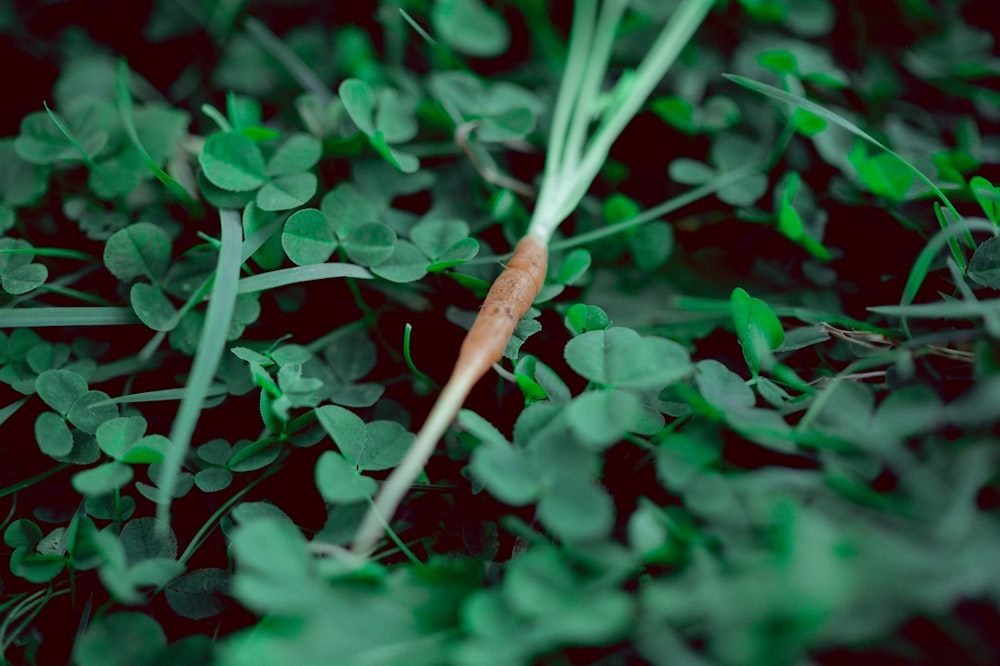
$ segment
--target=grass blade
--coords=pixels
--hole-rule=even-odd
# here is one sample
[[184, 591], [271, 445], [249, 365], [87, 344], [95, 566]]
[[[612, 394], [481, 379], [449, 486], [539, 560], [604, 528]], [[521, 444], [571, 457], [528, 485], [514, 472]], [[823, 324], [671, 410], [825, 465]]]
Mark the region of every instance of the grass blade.
[[[939, 230], [927, 243], [915, 261], [906, 282], [899, 305], [904, 307], [912, 303], [929, 271], [934, 259], [939, 251], [953, 238], [960, 233], [969, 233], [975, 231], [988, 231], [992, 233], [997, 233], [997, 226], [984, 218], [968, 218], [957, 221], [947, 228]], [[905, 332], [910, 335], [908, 324], [904, 314], [902, 325]]]
[[225, 348], [226, 336], [235, 310], [240, 270], [240, 252], [242, 241], [242, 227], [239, 214], [231, 210], [220, 210], [221, 246], [205, 320], [191, 372], [169, 438], [172, 444], [166, 455], [157, 484], [162, 492], [163, 502], [157, 506], [157, 517], [163, 527], [169, 526], [170, 503], [193, 433]]
[[132, 111], [132, 100], [128, 82], [129, 70], [127, 63], [123, 59], [119, 61], [118, 76], [116, 87], [116, 99], [123, 127], [133, 146], [139, 153], [146, 165], [158, 180], [173, 194], [188, 207], [196, 208], [201, 206], [180, 183], [166, 172], [153, 160], [140, 141], [134, 122]]
[[274, 270], [256, 275], [245, 277], [239, 280], [238, 293], [242, 294], [262, 291], [310, 281], [334, 278], [348, 277], [364, 279], [370, 279], [375, 278], [368, 270], [358, 265], [345, 263], [325, 263], [319, 264]]
[[966, 319], [990, 317], [1000, 313], [1000, 299], [991, 299], [972, 301], [942, 301], [930, 303], [899, 305], [876, 306], [867, 308], [870, 312], [890, 316], [911, 317], [931, 319]]
[[139, 322], [132, 309], [124, 307], [82, 307], [47, 307], [0, 310], [0, 328], [53, 327], [97, 326], [136, 324]]
[[43, 102], [43, 106], [49, 117], [72, 146], [81, 156], [85, 164], [108, 183], [113, 185], [113, 182], [104, 170], [100, 168], [93, 158], [84, 148], [65, 124], [58, 115], [49, 108], [46, 102]]
[[248, 17], [245, 21], [245, 28], [251, 38], [281, 64], [303, 89], [316, 95], [324, 107], [330, 104], [333, 99], [333, 95], [329, 89], [312, 69], [262, 22], [252, 17]]
[[[922, 172], [900, 155], [845, 118], [816, 103], [794, 94], [748, 78], [724, 73], [724, 77], [741, 86], [808, 111], [830, 122], [867, 141], [892, 156], [909, 169], [923, 182], [928, 186], [953, 215], [956, 220], [961, 218], [960, 214], [942, 190]], [[953, 248], [953, 254], [957, 263], [964, 271], [966, 264], [965, 258], [957, 248]], [[970, 247], [975, 247], [970, 238]]]
[[0, 409], [0, 426], [15, 413], [27, 400], [27, 398], [22, 398]]
[[[100, 401], [93, 404], [94, 407], [103, 406], [109, 404], [124, 404], [181, 400], [185, 396], [186, 388], [173, 388], [157, 390], [125, 395]], [[205, 397], [214, 397], [227, 394], [227, 388], [224, 384], [215, 383], [210, 385], [205, 393]]]

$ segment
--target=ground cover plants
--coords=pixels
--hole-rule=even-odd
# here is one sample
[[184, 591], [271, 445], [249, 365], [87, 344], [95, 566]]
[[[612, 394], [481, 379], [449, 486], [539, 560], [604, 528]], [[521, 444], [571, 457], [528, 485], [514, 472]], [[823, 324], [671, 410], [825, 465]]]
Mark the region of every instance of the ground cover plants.
[[[133, 2], [112, 28], [82, 2], [0, 4], [6, 63], [31, 75], [10, 102], [0, 141], [0, 553], [0, 660], [6, 664], [687, 664], [994, 663], [1000, 659], [998, 477], [1000, 194], [1000, 55], [984, 17], [991, 2], [894, 0], [872, 14], [861, 3], [812, 0], [497, 2], [458, 0], [316, 3]], [[474, 373], [452, 365], [482, 304], [480, 323], [462, 347], [480, 357]]]

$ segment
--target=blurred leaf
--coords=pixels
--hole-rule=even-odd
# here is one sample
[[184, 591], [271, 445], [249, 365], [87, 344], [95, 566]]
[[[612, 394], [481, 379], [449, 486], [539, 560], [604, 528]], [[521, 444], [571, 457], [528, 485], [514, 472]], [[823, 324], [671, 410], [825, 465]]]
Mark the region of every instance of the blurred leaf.
[[440, 37], [454, 49], [465, 54], [477, 57], [491, 57], [501, 55], [508, 47], [510, 40], [509, 28], [502, 18], [479, 0], [435, 0], [431, 14], [431, 22]]
[[324, 500], [331, 503], [347, 504], [365, 499], [373, 496], [378, 488], [374, 479], [365, 476], [340, 454], [330, 451], [326, 451], [321, 455], [316, 464], [315, 471], [316, 484]]
[[165, 633], [157, 621], [145, 613], [139, 612], [117, 612], [100, 618], [91, 623], [75, 645], [74, 656], [75, 662], [81, 666], [131, 666], [141, 664], [150, 664], [168, 643]]
[[591, 381], [604, 385], [635, 388], [660, 388], [687, 375], [692, 369], [687, 351], [680, 344], [661, 338], [641, 337], [635, 331], [625, 328], [610, 328], [585, 332], [569, 341], [565, 349], [566, 361], [574, 371]]

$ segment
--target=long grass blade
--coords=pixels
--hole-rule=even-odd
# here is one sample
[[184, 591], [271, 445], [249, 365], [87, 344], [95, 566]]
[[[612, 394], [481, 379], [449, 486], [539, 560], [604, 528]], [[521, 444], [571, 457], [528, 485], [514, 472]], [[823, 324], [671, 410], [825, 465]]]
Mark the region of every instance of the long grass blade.
[[158, 483], [163, 498], [157, 509], [157, 517], [164, 528], [169, 524], [170, 504], [192, 436], [224, 351], [226, 338], [235, 309], [239, 280], [242, 227], [239, 213], [231, 210], [220, 210], [221, 246], [205, 319], [190, 375], [169, 438], [172, 444], [166, 455]]
[[[997, 226], [984, 218], [966, 218], [956, 222], [948, 228], [939, 230], [927, 243], [915, 261], [906, 282], [899, 305], [904, 307], [912, 303], [929, 272], [934, 259], [938, 253], [949, 241], [959, 234], [977, 231], [997, 232]], [[910, 333], [905, 314], [901, 324], [908, 336]]]
[[[906, 159], [842, 116], [818, 104], [800, 96], [748, 78], [736, 75], [724, 74], [723, 76], [741, 86], [808, 111], [832, 123], [865, 140], [895, 158], [930, 188], [951, 213], [956, 221], [962, 217], [945, 193], [929, 178]], [[956, 262], [964, 269], [967, 262], [956, 246], [952, 251]], [[971, 239], [967, 239], [972, 247]]]
[[[186, 388], [173, 388], [157, 390], [125, 395], [100, 401], [93, 404], [94, 407], [103, 406], [109, 404], [126, 404], [182, 400], [186, 392]], [[227, 388], [224, 384], [214, 383], [209, 386], [205, 394], [205, 398], [221, 396], [227, 394]]]
[[347, 277], [365, 279], [370, 279], [374, 278], [373, 274], [361, 266], [344, 263], [325, 263], [270, 271], [256, 275], [245, 277], [239, 280], [238, 290], [240, 294], [257, 292], [315, 280]]
[[333, 99], [332, 93], [313, 70], [262, 22], [252, 17], [248, 17], [245, 21], [245, 28], [250, 37], [281, 64], [303, 89], [316, 95], [324, 106], [328, 106]]
[[0, 328], [99, 326], [136, 324], [140, 322], [131, 308], [119, 307], [43, 307], [0, 310]]
[[123, 127], [132, 145], [138, 152], [146, 165], [154, 175], [172, 194], [189, 207], [200, 207], [199, 203], [182, 185], [155, 162], [142, 144], [135, 126], [133, 117], [131, 93], [128, 82], [129, 70], [127, 63], [120, 59], [116, 89], [116, 99]]

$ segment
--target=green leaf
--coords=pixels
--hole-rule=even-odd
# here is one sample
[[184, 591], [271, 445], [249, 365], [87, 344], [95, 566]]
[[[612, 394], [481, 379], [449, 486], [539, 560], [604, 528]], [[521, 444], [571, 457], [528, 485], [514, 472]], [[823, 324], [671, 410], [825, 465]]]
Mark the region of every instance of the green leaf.
[[572, 431], [579, 441], [586, 446], [599, 449], [608, 447], [619, 441], [626, 433], [633, 430], [642, 417], [642, 408], [640, 400], [634, 393], [618, 390], [608, 391], [589, 391], [575, 398], [567, 407], [564, 413], [568, 420]]
[[279, 176], [265, 183], [257, 193], [256, 202], [260, 209], [266, 211], [277, 211], [289, 209], [304, 205], [315, 195], [318, 183], [316, 175], [310, 173], [296, 173]]
[[584, 276], [591, 265], [592, 258], [590, 252], [583, 248], [575, 248], [566, 254], [563, 258], [560, 264], [555, 278], [555, 282], [565, 285], [571, 285], [576, 283]]
[[213, 468], [202, 470], [195, 474], [194, 479], [195, 484], [202, 492], [209, 493], [218, 492], [229, 487], [233, 479], [232, 473], [228, 469]]
[[661, 267], [671, 256], [674, 246], [674, 238], [672, 226], [661, 220], [656, 220], [638, 227], [633, 235], [629, 236], [628, 241], [629, 249], [638, 268], [645, 272], [651, 272]]
[[390, 88], [386, 88], [381, 90], [378, 96], [378, 110], [375, 123], [376, 130], [375, 134], [382, 136], [387, 144], [401, 143], [412, 140], [418, 133], [418, 125], [413, 110], [414, 104], [408, 99], [401, 99], [398, 92]]
[[569, 331], [576, 336], [588, 331], [609, 329], [611, 323], [606, 313], [600, 307], [578, 303], [570, 307], [567, 311], [564, 320], [564, 324]]
[[345, 234], [341, 234], [341, 243], [349, 258], [353, 261], [363, 265], [373, 267], [379, 265], [394, 254], [397, 241], [396, 233], [388, 225], [373, 222], [361, 224], [352, 228]]
[[12, 227], [14, 213], [11, 209], [32, 204], [48, 190], [50, 168], [30, 163], [20, 158], [16, 153], [14, 138], [0, 139], [0, 204], [6, 207], [4, 215], [10, 215], [10, 223], [0, 221], [0, 233]]
[[478, 0], [437, 0], [433, 6], [431, 16], [432, 24], [440, 37], [458, 52], [477, 57], [497, 57], [507, 50], [510, 42], [509, 28], [501, 16]]
[[171, 581], [165, 589], [165, 595], [168, 603], [173, 611], [182, 617], [195, 620], [199, 620], [215, 616], [224, 611], [227, 606], [225, 594], [231, 577], [227, 570], [216, 568], [202, 568], [190, 572]]
[[79, 472], [72, 477], [71, 484], [76, 491], [85, 496], [98, 496], [113, 492], [131, 481], [133, 477], [133, 469], [127, 465], [117, 462], [109, 462], [97, 467]]
[[4, 531], [3, 539], [5, 544], [11, 548], [34, 548], [37, 543], [42, 539], [43, 534], [41, 530], [33, 521], [26, 519], [19, 519], [12, 522]]
[[319, 160], [322, 155], [322, 143], [314, 137], [306, 134], [299, 133], [292, 135], [284, 142], [267, 162], [266, 169], [267, 176], [273, 177], [295, 174], [312, 168]]
[[374, 274], [394, 282], [412, 282], [418, 280], [427, 274], [428, 263], [424, 254], [412, 243], [406, 240], [397, 240], [392, 255], [387, 259], [370, 268]]
[[315, 469], [315, 478], [317, 487], [324, 500], [331, 503], [346, 504], [359, 501], [373, 496], [378, 488], [374, 479], [364, 476], [341, 455], [331, 451], [325, 451], [317, 461]]
[[128, 520], [134, 513], [137, 505], [135, 499], [129, 496], [103, 495], [105, 496], [91, 496], [86, 499], [85, 506], [87, 513], [96, 520]]
[[479, 247], [478, 241], [469, 238], [469, 226], [464, 220], [456, 219], [429, 218], [425, 217], [411, 229], [410, 238], [417, 247], [431, 259], [435, 271], [461, 263], [475, 256]]
[[397, 422], [378, 420], [366, 424], [351, 411], [335, 405], [324, 405], [315, 411], [320, 423], [340, 449], [344, 456], [360, 470], [379, 470], [388, 469], [397, 465], [414, 439], [414, 435], [410, 433]]
[[376, 100], [374, 90], [366, 83], [358, 79], [348, 78], [341, 83], [337, 90], [346, 111], [351, 119], [362, 132], [369, 136], [374, 135], [376, 130], [374, 116]]
[[227, 191], [242, 192], [255, 189], [264, 184], [267, 178], [264, 158], [257, 144], [250, 138], [239, 132], [215, 133], [208, 137], [199, 156], [199, 161], [206, 177], [213, 185]]
[[87, 381], [79, 374], [70, 370], [48, 370], [38, 375], [35, 384], [35, 388], [42, 400], [57, 412], [65, 416], [76, 401], [88, 391]]
[[731, 295], [731, 301], [735, 330], [749, 368], [755, 376], [760, 369], [762, 360], [770, 357], [770, 351], [780, 346], [784, 338], [784, 330], [779, 320], [769, 306], [762, 300], [752, 297], [743, 288], [735, 288]]
[[281, 238], [281, 245], [288, 257], [297, 265], [306, 265], [326, 262], [337, 247], [337, 239], [326, 216], [318, 209], [308, 208], [297, 211], [291, 215], [285, 223]]
[[470, 465], [470, 471], [478, 480], [484, 484], [491, 495], [504, 502], [513, 506], [523, 506], [537, 499], [544, 486], [539, 470], [522, 450], [491, 438], [486, 440], [474, 450]]
[[166, 634], [155, 619], [143, 612], [118, 612], [100, 618], [92, 622], [74, 646], [74, 662], [79, 666], [136, 666], [142, 664], [152, 664], [167, 644]]
[[73, 448], [73, 436], [66, 421], [56, 413], [45, 411], [38, 415], [35, 421], [35, 437], [40, 450], [45, 454], [56, 459], [69, 455]]
[[478, 414], [470, 410], [462, 409], [457, 416], [457, 422], [466, 430], [483, 442], [492, 442], [495, 444], [509, 447], [511, 445], [504, 436], [497, 430], [495, 426]]
[[103, 257], [105, 265], [111, 273], [120, 280], [127, 282], [144, 275], [154, 281], [160, 280], [169, 266], [171, 250], [171, 238], [160, 226], [147, 222], [138, 222], [114, 233], [106, 242]]
[[178, 325], [178, 312], [168, 297], [160, 287], [143, 282], [133, 284], [130, 290], [130, 300], [132, 308], [139, 320], [148, 327], [157, 331], [171, 331]]
[[559, 538], [572, 543], [595, 541], [607, 536], [614, 524], [615, 514], [614, 504], [607, 492], [594, 482], [574, 476], [559, 476], [545, 491], [538, 504], [538, 516], [541, 522]]
[[93, 435], [99, 426], [106, 421], [118, 417], [118, 409], [116, 404], [110, 402], [110, 397], [102, 391], [89, 390], [73, 403], [66, 416], [67, 420], [82, 431]]
[[176, 536], [170, 528], [153, 517], [141, 517], [127, 522], [122, 529], [120, 539], [124, 549], [127, 562], [131, 565], [150, 559], [175, 559], [177, 555], [178, 545]]
[[341, 183], [324, 195], [321, 201], [321, 209], [328, 218], [337, 234], [346, 234], [355, 228], [366, 223], [379, 221], [379, 208], [371, 198], [361, 193], [352, 183]]
[[710, 166], [701, 162], [687, 158], [677, 158], [670, 163], [668, 170], [670, 178], [677, 183], [689, 185], [698, 185], [707, 182], [716, 176], [716, 170]]
[[978, 246], [969, 263], [968, 270], [968, 277], [980, 285], [1000, 290], [1000, 238], [995, 236], [985, 240]]
[[169, 441], [161, 435], [153, 435], [145, 436], [147, 422], [140, 416], [111, 418], [100, 424], [95, 433], [98, 444], [103, 452], [120, 462], [132, 464], [145, 464], [162, 462], [166, 451], [169, 447]]
[[864, 186], [872, 193], [898, 202], [906, 200], [907, 194], [914, 184], [916, 177], [912, 170], [906, 165], [900, 162], [895, 156], [884, 153], [869, 156], [863, 145], [859, 143], [857, 150], [849, 152], [849, 159], [857, 171], [858, 176]]
[[990, 181], [980, 176], [976, 176], [969, 180], [969, 186], [976, 200], [979, 204], [987, 218], [996, 223], [1000, 221], [1000, 188], [994, 187]]
[[108, 144], [110, 132], [114, 125], [115, 110], [110, 104], [95, 97], [87, 96], [73, 101], [65, 110], [65, 127], [76, 142], [76, 147], [47, 112], [36, 112], [24, 117], [21, 122], [19, 136], [15, 139], [14, 148], [20, 158], [32, 164], [46, 165], [61, 162], [75, 162], [95, 156]]
[[687, 350], [677, 343], [663, 338], [643, 337], [631, 329], [616, 327], [605, 330], [594, 330], [583, 333], [567, 342], [564, 354], [566, 361], [575, 372], [589, 380], [603, 385], [633, 388], [660, 388], [682, 378], [691, 372], [692, 368]]
[[41, 286], [46, 280], [48, 276], [48, 270], [45, 265], [37, 263], [30, 263], [4, 272], [0, 277], [0, 285], [8, 294], [17, 295], [25, 294]]

